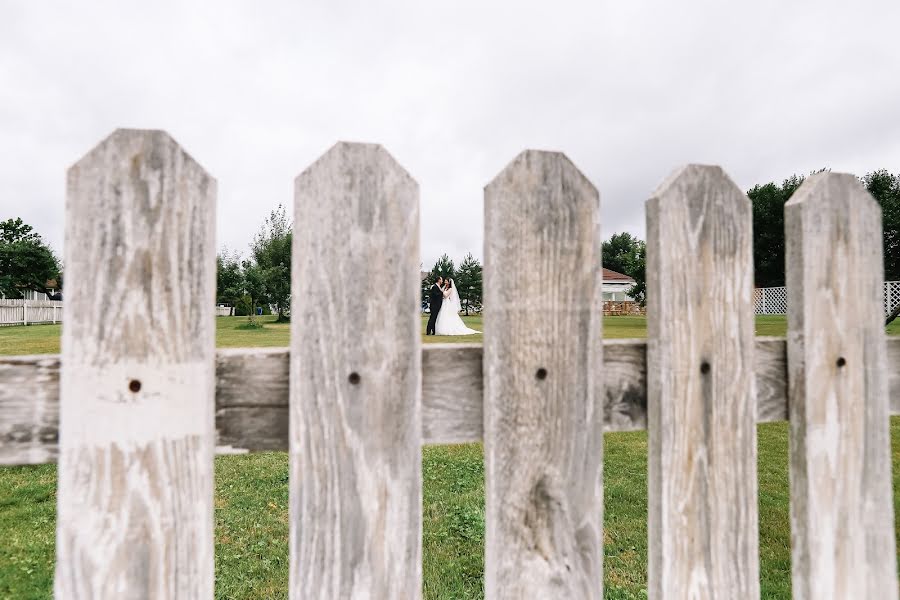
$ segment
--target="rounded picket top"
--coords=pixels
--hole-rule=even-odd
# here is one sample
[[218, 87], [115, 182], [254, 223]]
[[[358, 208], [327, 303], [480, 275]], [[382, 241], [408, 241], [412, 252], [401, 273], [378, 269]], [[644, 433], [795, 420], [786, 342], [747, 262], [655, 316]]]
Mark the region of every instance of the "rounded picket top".
[[651, 200], [656, 199], [666, 204], [679, 203], [700, 207], [712, 198], [720, 198], [750, 207], [750, 200], [719, 165], [688, 164], [677, 169], [664, 180], [651, 195]]
[[817, 210], [830, 205], [837, 210], [857, 211], [864, 210], [881, 212], [880, 206], [855, 175], [844, 173], [826, 172], [814, 173], [806, 179], [786, 203], [786, 207], [803, 206], [814, 206]]
[[97, 160], [103, 160], [105, 169], [109, 167], [108, 162], [116, 157], [129, 159], [121, 165], [134, 169], [142, 163], [141, 158], [146, 159], [147, 166], [160, 170], [172, 157], [203, 173], [214, 184], [215, 180], [166, 130], [117, 128], [69, 168], [70, 175], [80, 169], [97, 167]]
[[516, 156], [485, 188], [486, 193], [506, 185], [512, 191], [538, 195], [551, 190], [555, 185], [558, 189], [562, 182], [579, 185], [576, 191], [581, 192], [572, 197], [583, 197], [596, 204], [599, 200], [599, 194], [596, 188], [565, 154], [561, 152], [526, 149]]
[[[418, 184], [408, 172], [381, 144], [339, 141], [335, 144], [295, 178], [296, 191], [317, 186], [323, 191], [347, 192], [347, 188], [342, 185], [331, 185], [335, 181], [328, 177], [352, 177], [344, 182], [351, 186], [356, 185], [379, 183], [386, 186], [395, 185], [412, 185], [418, 193]], [[376, 174], [380, 174], [378, 179], [371, 179]]]

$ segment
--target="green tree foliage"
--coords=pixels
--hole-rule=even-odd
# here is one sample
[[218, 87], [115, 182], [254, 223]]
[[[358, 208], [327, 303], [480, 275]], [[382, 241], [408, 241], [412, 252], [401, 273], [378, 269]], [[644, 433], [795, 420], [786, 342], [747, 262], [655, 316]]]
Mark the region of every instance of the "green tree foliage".
[[438, 275], [445, 279], [450, 278], [455, 278], [456, 274], [455, 266], [453, 261], [447, 254], [443, 254], [438, 260], [433, 267], [430, 274], [432, 284]]
[[603, 267], [632, 277], [635, 281], [635, 285], [628, 290], [628, 295], [643, 304], [645, 302], [646, 286], [645, 264], [646, 260], [646, 243], [626, 232], [611, 235], [609, 240], [602, 242], [602, 259]]
[[217, 256], [217, 295], [216, 302], [219, 304], [228, 304], [235, 307], [244, 294], [244, 277], [239, 256], [236, 254], [231, 254], [226, 250]]
[[477, 310], [481, 310], [482, 300], [482, 267], [479, 261], [469, 252], [460, 265], [456, 273], [455, 282], [466, 315], [468, 316], [470, 309]]
[[428, 294], [431, 287], [435, 282], [438, 276], [445, 278], [455, 278], [455, 269], [454, 264], [447, 254], [443, 254], [434, 265], [431, 270], [422, 281], [421, 285], [422, 299], [421, 297], [423, 311], [428, 304]]
[[867, 189], [880, 204], [882, 211], [884, 266], [886, 280], [900, 280], [900, 173], [895, 175], [883, 169], [866, 174], [861, 180]]
[[284, 205], [279, 205], [265, 220], [251, 247], [252, 257], [258, 272], [253, 275], [258, 276], [262, 283], [262, 295], [258, 296], [251, 294], [257, 302], [264, 300], [273, 306], [278, 316], [278, 321], [286, 321], [290, 311], [292, 224], [288, 221]]
[[48, 293], [46, 282], [53, 279], [61, 280], [59, 260], [30, 225], [25, 224], [21, 218], [0, 221], [0, 292], [8, 298], [21, 298], [26, 290]]
[[[757, 287], [785, 286], [784, 205], [804, 181], [804, 177], [794, 175], [783, 181], [781, 185], [770, 183], [755, 186], [746, 193], [752, 202], [753, 217], [755, 283]], [[882, 169], [868, 173], [860, 180], [878, 203], [882, 208], [885, 280], [900, 280], [900, 177]]]
[[267, 298], [266, 287], [266, 273], [256, 263], [250, 260], [245, 260], [242, 262], [244, 285], [244, 289], [245, 297], [241, 303], [245, 304], [249, 303], [248, 321], [252, 324], [256, 323], [256, 308], [261, 302], [265, 302]]
[[764, 185], [757, 185], [747, 192], [752, 204], [753, 230], [754, 278], [756, 287], [772, 287], [785, 285], [785, 248], [784, 225], [784, 206], [794, 192], [804, 181], [804, 177], [793, 175], [779, 185], [772, 182]]

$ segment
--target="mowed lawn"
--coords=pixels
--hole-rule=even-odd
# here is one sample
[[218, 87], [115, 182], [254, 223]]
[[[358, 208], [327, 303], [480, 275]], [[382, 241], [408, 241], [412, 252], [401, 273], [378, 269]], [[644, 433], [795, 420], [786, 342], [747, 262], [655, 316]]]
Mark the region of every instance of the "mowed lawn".
[[[260, 319], [264, 325], [262, 329], [244, 329], [240, 327], [248, 322], [245, 317], [217, 317], [216, 322], [216, 342], [218, 347], [287, 347], [290, 342], [290, 323], [274, 323], [274, 317], [267, 316]], [[61, 325], [36, 325], [25, 327], [0, 327], [0, 355], [13, 355], [55, 353], [60, 353]], [[604, 317], [603, 334], [604, 338], [646, 338], [646, 318], [641, 316]], [[756, 316], [756, 336], [785, 336], [787, 325], [784, 316]], [[482, 333], [466, 336], [424, 336], [427, 318], [423, 316], [421, 329], [424, 343], [483, 343]], [[483, 331], [482, 316], [463, 316], [463, 320], [472, 330]], [[900, 335], [900, 319], [896, 319], [887, 329], [888, 335]]]
[[[224, 600], [286, 598], [288, 573], [288, 460], [285, 452], [216, 457], [216, 597]], [[423, 555], [424, 597], [430, 599], [482, 598], [484, 519], [484, 470], [481, 444], [424, 447], [423, 464]], [[55, 464], [33, 467], [0, 468], [0, 600], [52, 598], [56, 478]], [[605, 493], [605, 598], [612, 599], [646, 598], [647, 537], [646, 436], [644, 432], [606, 434], [604, 469]], [[790, 538], [788, 506], [787, 424], [772, 422], [758, 427], [761, 582], [763, 598], [790, 598]], [[288, 346], [290, 325], [267, 322], [262, 330], [237, 330], [244, 318], [217, 318], [217, 344], [221, 347], [262, 346]], [[58, 353], [60, 326], [0, 327], [0, 354]], [[611, 317], [604, 320], [604, 337], [645, 337], [645, 320], [640, 317]], [[900, 417], [891, 420], [895, 514], [900, 510]], [[758, 317], [757, 335], [785, 335], [784, 317]], [[426, 338], [426, 341], [481, 341], [481, 335], [456, 338]], [[480, 317], [466, 318], [468, 326], [481, 330]], [[895, 323], [888, 333], [900, 334], [900, 326]]]

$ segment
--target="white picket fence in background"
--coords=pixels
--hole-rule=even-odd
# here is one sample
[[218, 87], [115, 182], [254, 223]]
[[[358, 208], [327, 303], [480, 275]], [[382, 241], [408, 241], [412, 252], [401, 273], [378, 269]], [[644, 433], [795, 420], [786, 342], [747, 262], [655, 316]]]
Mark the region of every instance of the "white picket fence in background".
[[0, 326], [15, 325], [24, 325], [44, 323], [56, 323], [61, 322], [63, 314], [63, 301], [39, 300], [5, 299], [0, 299]]
[[[787, 314], [787, 288], [783, 286], [778, 287], [756, 288], [754, 292], [754, 305], [756, 314], [765, 315], [771, 314], [776, 315]], [[884, 313], [886, 317], [900, 304], [900, 281], [885, 281], [884, 286]]]
[[[0, 356], [0, 465], [58, 463], [55, 590], [58, 598], [213, 598], [214, 588], [214, 451], [288, 449], [290, 458], [289, 598], [420, 598], [422, 594], [422, 444], [485, 442], [485, 598], [603, 599], [604, 541], [603, 432], [642, 429], [648, 430], [648, 597], [661, 598], [760, 599], [756, 423], [788, 420], [793, 595], [800, 599], [871, 598], [898, 600], [889, 416], [900, 409], [900, 338], [887, 340], [877, 298], [883, 282], [880, 208], [854, 176], [825, 172], [808, 177], [785, 207], [788, 291], [791, 299], [787, 338], [754, 338], [752, 215], [749, 199], [719, 167], [690, 165], [673, 173], [647, 200], [647, 340], [602, 340], [599, 192], [561, 152], [521, 152], [484, 190], [484, 344], [421, 344], [418, 183], [379, 145], [339, 143], [295, 179], [291, 348], [216, 350], [214, 324], [216, 183], [165, 131], [118, 130], [68, 171], [66, 317], [61, 356]], [[845, 278], [828, 277], [833, 264], [850, 265]]]

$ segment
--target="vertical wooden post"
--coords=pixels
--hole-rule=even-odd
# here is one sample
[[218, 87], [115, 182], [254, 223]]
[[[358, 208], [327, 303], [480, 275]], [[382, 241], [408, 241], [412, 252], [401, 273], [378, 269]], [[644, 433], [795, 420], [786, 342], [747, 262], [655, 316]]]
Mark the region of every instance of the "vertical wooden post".
[[122, 599], [213, 598], [214, 323], [212, 313], [215, 289], [215, 181], [163, 131], [116, 130], [69, 170], [66, 221], [67, 285], [62, 346], [57, 543], [55, 598]]
[[675, 172], [654, 193], [647, 203], [648, 391], [649, 597], [744, 599], [759, 598], [756, 438], [756, 412], [753, 365], [754, 335], [752, 234], [751, 202], [719, 167], [690, 165]]
[[23, 299], [23, 325], [27, 326], [28, 324], [28, 316], [27, 312], [28, 306], [28, 302], [26, 298], [24, 301]]
[[486, 490], [486, 550], [485, 587], [487, 598], [602, 598], [603, 510], [602, 465], [602, 307], [598, 192], [563, 154], [528, 150], [522, 153], [485, 188], [484, 353]]
[[421, 594], [421, 352], [419, 309], [419, 186], [380, 145], [339, 143], [296, 178], [293, 249], [290, 390], [291, 527], [290, 597], [295, 600], [311, 598], [418, 598]]
[[788, 347], [793, 595], [798, 599], [875, 598], [896, 600], [898, 594], [892, 492], [886, 350], [883, 316], [883, 269], [881, 209], [853, 175], [821, 173], [808, 178], [785, 206], [788, 313]]

